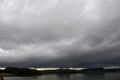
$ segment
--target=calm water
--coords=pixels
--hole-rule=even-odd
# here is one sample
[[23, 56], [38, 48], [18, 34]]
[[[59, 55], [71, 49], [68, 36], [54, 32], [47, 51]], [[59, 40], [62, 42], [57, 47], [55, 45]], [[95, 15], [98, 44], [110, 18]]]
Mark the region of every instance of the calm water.
[[120, 73], [106, 73], [108, 74], [95, 75], [91, 75], [77, 74], [66, 74], [54, 75], [56, 74], [46, 75], [37, 76], [31, 77], [33, 76], [29, 77], [4, 77], [4, 80], [120, 80]]

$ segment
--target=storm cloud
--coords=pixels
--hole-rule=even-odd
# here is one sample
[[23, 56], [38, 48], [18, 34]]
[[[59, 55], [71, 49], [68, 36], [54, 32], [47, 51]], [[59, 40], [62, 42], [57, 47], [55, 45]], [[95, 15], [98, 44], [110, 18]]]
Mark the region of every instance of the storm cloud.
[[120, 58], [120, 18], [120, 1], [118, 0], [0, 0], [0, 61], [1, 65], [0, 66], [20, 66], [43, 67], [68, 67], [75, 66], [73, 67], [86, 66], [119, 66], [120, 64], [119, 62]]

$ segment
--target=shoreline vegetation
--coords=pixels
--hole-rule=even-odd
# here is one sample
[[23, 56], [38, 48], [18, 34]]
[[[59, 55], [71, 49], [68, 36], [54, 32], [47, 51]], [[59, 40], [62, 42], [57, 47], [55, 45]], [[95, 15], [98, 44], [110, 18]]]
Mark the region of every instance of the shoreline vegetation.
[[120, 68], [112, 69], [97, 68], [91, 68], [79, 70], [77, 70], [63, 69], [62, 68], [55, 70], [47, 70], [39, 71], [34, 69], [26, 68], [11, 67], [8, 67], [3, 70], [0, 70], [0, 76], [36, 76], [44, 74], [75, 74], [79, 73], [86, 74], [96, 74], [94, 75], [100, 74], [111, 73], [120, 72]]

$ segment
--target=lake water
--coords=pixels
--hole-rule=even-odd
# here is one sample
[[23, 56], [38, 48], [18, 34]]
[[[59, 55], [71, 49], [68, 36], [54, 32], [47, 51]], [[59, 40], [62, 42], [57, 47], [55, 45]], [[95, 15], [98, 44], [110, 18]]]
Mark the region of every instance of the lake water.
[[63, 74], [55, 75], [57, 74], [44, 75], [38, 76], [24, 77], [4, 77], [4, 80], [120, 80], [120, 73], [106, 73], [106, 74], [92, 75], [88, 74], [90, 75], [80, 74]]

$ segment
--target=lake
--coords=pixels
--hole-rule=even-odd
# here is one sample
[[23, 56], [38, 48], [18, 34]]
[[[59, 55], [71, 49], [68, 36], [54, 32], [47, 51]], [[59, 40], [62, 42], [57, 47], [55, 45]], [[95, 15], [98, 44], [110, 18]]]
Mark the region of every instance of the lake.
[[107, 73], [103, 74], [98, 74], [100, 75], [95, 74], [97, 75], [93, 74], [95, 75], [89, 74], [84, 75], [86, 74], [61, 74], [57, 75], [59, 74], [54, 74], [46, 75], [36, 76], [22, 77], [4, 77], [4, 80], [120, 80], [120, 73]]

